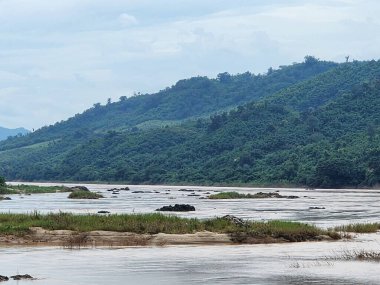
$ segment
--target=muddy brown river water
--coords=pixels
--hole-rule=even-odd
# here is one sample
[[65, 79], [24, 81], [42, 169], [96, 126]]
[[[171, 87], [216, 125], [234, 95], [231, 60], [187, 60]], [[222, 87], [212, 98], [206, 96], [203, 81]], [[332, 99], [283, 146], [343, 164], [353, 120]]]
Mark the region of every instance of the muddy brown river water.
[[[19, 283], [48, 284], [168, 284], [334, 284], [380, 284], [380, 263], [336, 260], [330, 258], [339, 256], [347, 250], [359, 250], [363, 249], [380, 250], [380, 233], [359, 236], [350, 241], [293, 243], [289, 244], [218, 246], [184, 246], [121, 248], [92, 248], [77, 250], [71, 250], [54, 247], [0, 247], [0, 275], [29, 274], [39, 279], [35, 281], [19, 281]], [[86, 185], [93, 191], [98, 191], [106, 195], [105, 199], [88, 201], [67, 199], [67, 193], [23, 195], [9, 195], [13, 200], [0, 202], [0, 212], [30, 212], [36, 210], [43, 212], [53, 212], [60, 211], [80, 213], [95, 213], [100, 210], [106, 210], [112, 213], [147, 213], [165, 205], [180, 203], [187, 203], [195, 206], [196, 212], [178, 214], [182, 216], [205, 218], [230, 214], [248, 219], [261, 220], [280, 219], [312, 223], [322, 227], [327, 227], [354, 222], [378, 222], [380, 215], [380, 190], [355, 190], [351, 189], [335, 190], [271, 189], [202, 187], [130, 186], [131, 191], [122, 191], [116, 196], [106, 190], [120, 186], [99, 185]], [[284, 195], [298, 195], [300, 199], [220, 200], [199, 199], [217, 191], [236, 191], [248, 193], [279, 191]], [[193, 192], [178, 191], [183, 188], [194, 190]], [[310, 209], [310, 207], [323, 207], [326, 209]], [[16, 284], [16, 281], [8, 281], [7, 284]], [[187, 196], [193, 193], [201, 196]], [[136, 191], [145, 193], [132, 193]]]

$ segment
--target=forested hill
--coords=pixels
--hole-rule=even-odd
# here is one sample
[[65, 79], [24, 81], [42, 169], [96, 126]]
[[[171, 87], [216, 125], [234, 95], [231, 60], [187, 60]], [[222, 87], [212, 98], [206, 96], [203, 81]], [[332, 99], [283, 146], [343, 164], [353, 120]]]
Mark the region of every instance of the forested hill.
[[0, 128], [0, 141], [3, 140], [4, 140], [11, 136], [19, 136], [27, 134], [29, 131], [23, 128], [12, 129], [1, 127]]
[[148, 94], [136, 96], [129, 98], [121, 97], [119, 101], [105, 105], [95, 104], [92, 108], [65, 121], [58, 123], [53, 126], [45, 127], [25, 137], [12, 139], [0, 144], [0, 150], [4, 150], [46, 142], [52, 141], [74, 135], [78, 138], [81, 137], [85, 140], [95, 133], [105, 133], [110, 130], [125, 131], [137, 128], [145, 128], [158, 127], [180, 123], [188, 119], [209, 116], [213, 113], [223, 110], [227, 110], [242, 104], [268, 96], [294, 84], [313, 77], [337, 66], [336, 63], [315, 60], [315, 58], [309, 56], [305, 58], [305, 62], [288, 66], [283, 66], [277, 70], [270, 68], [265, 75], [255, 75], [248, 72], [236, 75], [231, 75], [227, 73], [220, 73], [216, 79], [210, 79], [206, 77], [196, 77], [179, 81], [173, 86], [154, 94]]
[[302, 185], [314, 187], [369, 187], [380, 183], [380, 95], [380, 61], [367, 61], [342, 64], [318, 75], [299, 82], [230, 111], [178, 125], [148, 129], [136, 129], [124, 132], [111, 132], [89, 138], [86, 142], [72, 137], [51, 143], [0, 152], [0, 170], [8, 179], [41, 180], [124, 181], [128, 183], [181, 183], [210, 184], [247, 183], [259, 185]]

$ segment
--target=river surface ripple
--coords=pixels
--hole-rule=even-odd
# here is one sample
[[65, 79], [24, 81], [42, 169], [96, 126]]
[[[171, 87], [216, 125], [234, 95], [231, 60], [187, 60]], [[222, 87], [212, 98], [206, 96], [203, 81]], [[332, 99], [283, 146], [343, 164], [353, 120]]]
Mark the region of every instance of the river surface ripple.
[[[71, 250], [55, 247], [0, 247], [0, 275], [29, 274], [39, 279], [32, 283], [64, 285], [73, 284], [210, 284], [322, 284], [380, 284], [380, 263], [335, 260], [330, 258], [338, 256], [348, 250], [380, 250], [380, 233], [360, 236], [350, 241], [293, 243], [287, 244], [224, 246], [188, 246], [117, 248], [95, 248], [76, 250]], [[178, 215], [189, 217], [207, 218], [229, 214], [252, 220], [280, 219], [307, 222], [326, 227], [354, 222], [364, 222], [379, 221], [380, 211], [380, 191], [347, 189], [339, 190], [272, 189], [203, 187], [145, 186], [130, 186], [131, 191], [120, 191], [119, 195], [114, 195], [107, 189], [123, 187], [121, 185], [85, 185], [105, 195], [105, 199], [88, 201], [67, 199], [68, 193], [21, 195], [9, 195], [13, 200], [0, 202], [0, 211], [16, 213], [38, 211], [43, 213], [60, 211], [80, 213], [95, 213], [100, 210], [107, 210], [113, 213], [150, 213], [161, 206], [178, 203], [186, 203], [194, 205], [197, 211]], [[199, 199], [217, 191], [236, 191], [248, 193], [280, 191], [282, 195], [298, 195], [300, 199], [215, 200]], [[324, 207], [325, 209], [316, 210], [309, 207]], [[195, 192], [178, 191], [185, 188]], [[16, 281], [8, 281], [7, 284], [16, 284]], [[144, 193], [131, 193], [135, 191], [144, 191]], [[199, 196], [188, 196], [192, 193]]]

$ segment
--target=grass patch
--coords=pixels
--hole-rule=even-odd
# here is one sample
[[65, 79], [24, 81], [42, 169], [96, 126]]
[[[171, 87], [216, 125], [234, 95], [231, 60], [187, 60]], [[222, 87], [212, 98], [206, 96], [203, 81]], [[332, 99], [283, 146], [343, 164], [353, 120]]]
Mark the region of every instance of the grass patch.
[[0, 187], [0, 195], [13, 194], [18, 194], [20, 193], [15, 190], [7, 187], [8, 186], [2, 186], [4, 187]]
[[221, 192], [219, 193], [210, 195], [208, 198], [211, 199], [235, 199], [250, 198], [251, 194], [241, 194], [237, 192]]
[[[203, 231], [234, 234], [240, 237], [256, 237], [260, 238], [269, 237], [277, 239], [279, 238], [289, 241], [299, 241], [312, 240], [322, 235], [328, 235], [332, 237], [339, 238], [337, 233], [320, 229], [311, 225], [293, 222], [282, 221], [254, 222], [248, 221], [242, 226], [222, 218], [217, 218], [206, 220], [193, 219], [174, 216], [169, 216], [158, 213], [150, 214], [126, 214], [102, 216], [100, 215], [78, 215], [67, 213], [63, 213], [42, 215], [36, 212], [32, 214], [0, 214], [0, 234], [9, 234], [22, 235], [28, 232], [29, 227], [40, 227], [50, 230], [71, 230], [79, 232], [85, 232], [97, 230], [123, 232], [129, 232], [141, 234], [155, 234], [159, 233], [176, 234], [180, 234], [193, 233]], [[235, 240], [238, 242], [244, 242], [243, 238]]]
[[276, 192], [272, 192], [266, 193], [260, 192], [253, 194], [244, 194], [240, 193], [233, 191], [235, 192], [222, 192], [208, 196], [210, 197], [207, 198], [212, 199], [254, 199], [275, 198], [300, 198], [297, 196], [283, 196]]
[[352, 224], [345, 225], [343, 226], [339, 226], [334, 228], [335, 231], [344, 232], [363, 233], [374, 233], [380, 230], [380, 223], [354, 223]]
[[95, 199], [104, 198], [104, 196], [100, 194], [88, 191], [77, 191], [70, 193], [71, 194], [67, 197], [70, 199]]
[[27, 185], [21, 184], [19, 185], [8, 185], [1, 187], [0, 188], [0, 194], [28, 194], [47, 193], [66, 192], [70, 192], [70, 188], [63, 186], [45, 186]]

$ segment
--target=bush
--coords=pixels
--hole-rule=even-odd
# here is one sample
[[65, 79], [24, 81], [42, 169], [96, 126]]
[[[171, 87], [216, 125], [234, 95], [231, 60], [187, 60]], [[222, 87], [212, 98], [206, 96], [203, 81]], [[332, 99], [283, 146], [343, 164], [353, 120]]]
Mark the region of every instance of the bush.
[[87, 191], [77, 191], [70, 193], [71, 194], [67, 197], [70, 199], [94, 199], [105, 198], [101, 195], [93, 192]]

